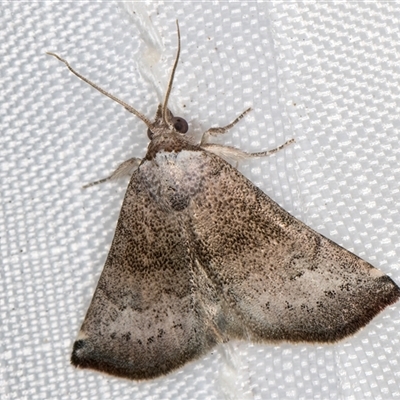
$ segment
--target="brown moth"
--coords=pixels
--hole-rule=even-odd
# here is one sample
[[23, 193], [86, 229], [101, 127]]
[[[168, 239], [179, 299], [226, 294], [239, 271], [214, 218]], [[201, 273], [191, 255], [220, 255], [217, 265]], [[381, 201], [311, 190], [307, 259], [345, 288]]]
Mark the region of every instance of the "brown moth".
[[260, 343], [293, 342], [333, 343], [356, 332], [387, 306], [399, 299], [400, 289], [388, 276], [368, 263], [310, 228], [285, 211], [221, 157], [238, 159], [270, 155], [280, 149], [249, 154], [234, 148], [209, 143], [210, 137], [222, 134], [235, 125], [249, 110], [225, 127], [208, 129], [199, 145], [186, 135], [188, 128], [186, 121], [173, 116], [167, 105], [180, 52], [180, 35], [178, 26], [178, 49], [164, 101], [159, 107], [153, 122], [132, 107], [103, 90], [73, 70], [65, 60], [52, 53], [76, 75], [101, 92], [119, 103], [146, 123], [150, 142], [144, 159], [133, 158], [123, 163], [108, 179], [112, 179], [128, 173], [132, 175], [124, 200], [110, 251], [91, 303], [74, 346], [71, 361], [77, 367], [94, 369], [118, 376], [138, 380], [155, 378], [168, 373], [204, 355], [217, 345], [232, 339], [242, 339]]

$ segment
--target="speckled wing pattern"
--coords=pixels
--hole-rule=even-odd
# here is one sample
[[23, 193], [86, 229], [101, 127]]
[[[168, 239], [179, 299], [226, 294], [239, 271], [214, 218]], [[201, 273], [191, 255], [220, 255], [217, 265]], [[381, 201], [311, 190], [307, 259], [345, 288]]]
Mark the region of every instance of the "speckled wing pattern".
[[265, 342], [288, 341], [333, 342], [357, 331], [382, 309], [399, 298], [399, 289], [390, 278], [361, 259], [312, 230], [285, 211], [229, 164], [214, 154], [199, 149], [155, 153], [153, 159], [144, 161], [132, 178], [125, 197], [111, 249], [72, 355], [72, 364], [134, 379], [148, 379], [165, 374], [206, 353], [215, 345], [233, 338]]
[[399, 298], [400, 290], [390, 278], [368, 263], [310, 228], [284, 210], [234, 168], [216, 156], [210, 154], [208, 164], [210, 169], [219, 170], [208, 180], [203, 190], [194, 197], [190, 207], [197, 258], [226, 301], [237, 312], [237, 324], [245, 326], [244, 335], [239, 338], [257, 341], [334, 342], [354, 333], [366, 324], [380, 311]]
[[115, 101], [144, 122], [150, 142], [144, 160], [133, 158], [124, 162], [108, 177], [87, 186], [116, 178], [135, 169], [125, 196], [111, 248], [93, 298], [73, 349], [71, 361], [76, 367], [91, 368], [130, 379], [151, 379], [165, 374], [206, 353], [215, 345], [233, 338], [265, 342], [289, 341], [334, 342], [356, 332], [382, 310], [400, 297], [400, 290], [390, 278], [366, 262], [311, 229], [286, 212], [221, 157], [238, 160], [249, 157], [264, 157], [282, 149], [285, 144], [273, 150], [249, 153], [227, 146], [210, 143], [212, 137], [225, 133], [239, 122], [251, 109], [246, 110], [227, 126], [207, 129], [198, 144], [187, 135], [189, 125], [183, 118], [174, 116], [167, 106], [180, 53], [180, 33], [177, 21], [178, 49], [163, 103], [159, 105], [153, 122], [136, 109], [102, 89], [73, 69], [66, 60], [54, 53], [47, 53], [64, 63], [71, 72], [98, 91]]
[[217, 327], [218, 312], [223, 308], [218, 305], [219, 298], [211, 281], [199, 268], [193, 250], [189, 245], [187, 222], [180, 212], [165, 208], [163, 204], [155, 200], [147, 186], [148, 182], [138, 170], [133, 175], [126, 193], [111, 248], [97, 287], [73, 350], [72, 363], [83, 368], [92, 368], [114, 375], [135, 379], [149, 379], [164, 374], [205, 353], [217, 343], [223, 341], [222, 332]]

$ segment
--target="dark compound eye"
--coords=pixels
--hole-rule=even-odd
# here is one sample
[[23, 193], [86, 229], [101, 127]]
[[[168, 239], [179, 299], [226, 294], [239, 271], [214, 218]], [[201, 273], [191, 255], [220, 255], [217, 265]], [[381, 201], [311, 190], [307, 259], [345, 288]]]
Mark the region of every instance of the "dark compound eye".
[[[180, 133], [186, 133], [188, 130], [188, 125], [187, 121], [180, 117], [174, 117], [171, 114], [170, 118], [172, 117], [172, 123], [175, 130]], [[152, 140], [154, 134], [149, 128], [147, 131], [147, 135], [150, 140]]]
[[183, 118], [179, 117], [173, 117], [172, 119], [173, 125], [176, 131], [182, 133], [186, 133], [188, 130], [188, 123]]

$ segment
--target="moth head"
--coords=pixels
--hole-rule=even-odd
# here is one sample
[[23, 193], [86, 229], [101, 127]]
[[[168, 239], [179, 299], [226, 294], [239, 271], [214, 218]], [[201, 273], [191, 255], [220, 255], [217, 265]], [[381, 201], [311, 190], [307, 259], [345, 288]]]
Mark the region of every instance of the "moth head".
[[184, 118], [180, 117], [175, 117], [172, 113], [167, 107], [166, 112], [166, 119], [164, 122], [163, 113], [163, 105], [159, 104], [154, 121], [148, 128], [147, 133], [148, 138], [151, 140], [153, 139], [155, 134], [159, 133], [164, 133], [167, 131], [183, 134], [187, 133], [189, 127], [187, 122]]

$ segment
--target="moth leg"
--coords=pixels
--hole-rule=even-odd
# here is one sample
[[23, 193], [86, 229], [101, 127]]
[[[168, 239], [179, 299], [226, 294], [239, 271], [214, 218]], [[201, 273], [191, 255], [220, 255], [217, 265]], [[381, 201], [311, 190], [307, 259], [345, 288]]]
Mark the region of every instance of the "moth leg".
[[107, 181], [112, 180], [118, 179], [124, 176], [128, 176], [132, 175], [134, 171], [138, 168], [139, 165], [142, 160], [138, 158], [132, 158], [128, 160], [127, 160], [120, 164], [117, 168], [111, 175], [107, 177], [94, 182], [92, 182], [83, 186], [83, 188], [87, 188]]
[[246, 110], [241, 114], [231, 123], [224, 127], [217, 127], [208, 129], [207, 131], [203, 133], [201, 141], [201, 146], [209, 142], [209, 139], [213, 136], [217, 136], [225, 133], [238, 123], [247, 113], [251, 111], [251, 108], [249, 108]]
[[246, 159], [257, 157], [264, 157], [272, 155], [286, 147], [295, 141], [294, 139], [291, 139], [274, 149], [269, 150], [260, 152], [251, 153], [243, 151], [234, 147], [216, 144], [202, 144], [201, 147], [203, 149], [213, 153], [225, 159], [236, 161], [240, 161]]

